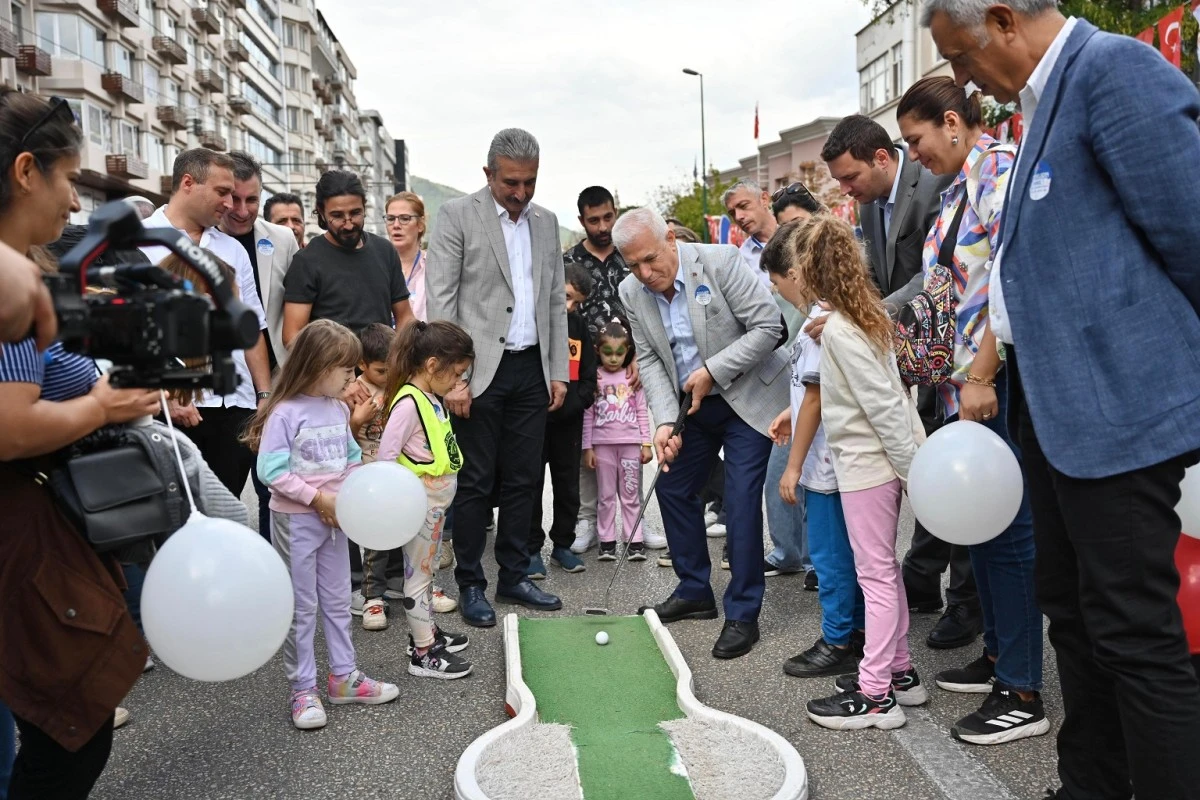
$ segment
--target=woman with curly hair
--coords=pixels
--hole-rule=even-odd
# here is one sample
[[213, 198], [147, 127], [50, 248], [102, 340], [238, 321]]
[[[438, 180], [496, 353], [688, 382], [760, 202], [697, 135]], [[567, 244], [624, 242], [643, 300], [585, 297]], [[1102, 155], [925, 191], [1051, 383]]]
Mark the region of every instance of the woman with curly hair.
[[895, 547], [903, 487], [923, 429], [911, 398], [902, 385], [892, 347], [894, 327], [870, 278], [863, 252], [849, 225], [832, 215], [820, 214], [804, 222], [794, 237], [799, 278], [813, 300], [824, 300], [831, 309], [821, 340], [820, 383], [821, 416], [833, 462], [858, 579], [865, 601], [865, 645], [858, 675], [844, 675], [836, 680], [836, 695], [807, 703], [809, 718], [830, 729], [897, 728], [906, 722], [900, 705], [919, 705], [929, 697], [910, 661], [906, 637], [909, 623], [906, 599]]

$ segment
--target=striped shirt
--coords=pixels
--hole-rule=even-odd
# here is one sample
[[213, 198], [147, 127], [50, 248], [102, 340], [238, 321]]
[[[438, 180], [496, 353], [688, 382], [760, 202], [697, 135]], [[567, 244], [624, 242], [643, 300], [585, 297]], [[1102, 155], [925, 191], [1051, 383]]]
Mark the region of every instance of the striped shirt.
[[46, 352], [40, 352], [32, 336], [17, 343], [0, 345], [0, 382], [11, 383], [29, 383], [41, 387], [40, 400], [59, 402], [86, 395], [97, 381], [98, 371], [94, 361], [89, 358], [68, 352], [57, 341]]

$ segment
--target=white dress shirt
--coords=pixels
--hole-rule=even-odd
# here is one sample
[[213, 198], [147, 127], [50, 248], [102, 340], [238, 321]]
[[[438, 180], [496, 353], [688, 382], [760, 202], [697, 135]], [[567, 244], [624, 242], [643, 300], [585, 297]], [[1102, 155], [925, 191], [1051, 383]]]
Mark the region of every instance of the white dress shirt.
[[505, 351], [520, 351], [538, 344], [536, 318], [531, 236], [529, 223], [530, 207], [526, 206], [515, 223], [507, 211], [496, 201], [496, 207], [505, 241], [514, 297], [513, 313], [505, 343]]
[[[232, 267], [240, 298], [258, 317], [260, 331], [267, 328], [266, 317], [256, 290], [253, 268], [245, 249], [234, 239], [213, 227], [204, 231], [199, 242], [200, 247], [207, 250]], [[232, 393], [224, 396], [217, 396], [207, 389], [195, 405], [199, 407], [234, 407], [252, 409], [257, 407], [256, 391], [245, 360], [244, 350], [237, 350], [232, 355], [239, 380], [238, 388]], [[164, 205], [142, 223], [145, 228], [174, 227], [167, 217]], [[160, 264], [171, 252], [164, 247], [146, 247], [140, 249], [155, 264]], [[196, 287], [203, 292], [205, 287]]]
[[739, 249], [742, 258], [753, 270], [768, 289], [772, 289], [769, 274], [761, 268], [761, 258], [765, 245], [754, 236], [748, 236]]
[[885, 242], [890, 230], [891, 220], [897, 198], [901, 178], [902, 168], [902, 160], [905, 156], [903, 150], [899, 150], [897, 155], [901, 161], [897, 162], [896, 172], [889, 197], [885, 200], [880, 199], [876, 201], [876, 205], [883, 210], [883, 231]]
[[[1066, 22], [1031, 75], [1026, 85], [1019, 93], [1020, 106], [1025, 122], [1026, 135], [1032, 130], [1039, 102], [1057, 62], [1077, 22], [1076, 17], [1071, 17]], [[1005, 245], [1002, 243], [992, 264], [989, 285], [989, 318], [992, 332], [997, 339], [1008, 344], [1013, 344], [1013, 336], [1004, 299], [1001, 275], [1001, 264]], [[1018, 176], [1025, 147], [1020, 146], [1011, 176]], [[1016, 181], [1009, 180], [1010, 191]]]

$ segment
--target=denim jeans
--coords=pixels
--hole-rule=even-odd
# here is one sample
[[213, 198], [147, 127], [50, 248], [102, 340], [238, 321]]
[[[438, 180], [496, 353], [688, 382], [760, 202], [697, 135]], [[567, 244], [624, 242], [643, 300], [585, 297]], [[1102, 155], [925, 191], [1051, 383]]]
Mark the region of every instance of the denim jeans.
[[797, 503], [794, 507], [783, 501], [779, 493], [779, 484], [787, 465], [789, 448], [772, 445], [764, 488], [768, 532], [774, 547], [766, 559], [770, 566], [786, 570], [813, 570], [813, 565], [810, 557], [806, 529], [806, 512], [801, 492], [797, 492]]
[[0, 701], [0, 800], [6, 800], [8, 793], [8, 787], [16, 751], [16, 732], [15, 723], [11, 713], [4, 703]]
[[[978, 590], [984, 625], [984, 643], [988, 654], [996, 657], [995, 671], [998, 682], [1018, 691], [1040, 691], [1042, 687], [1043, 643], [1042, 614], [1035, 595], [1035, 550], [1032, 514], [1027, 483], [1022, 469], [1025, 488], [1020, 507], [1012, 524], [995, 539], [968, 548]], [[1010, 447], [1020, 462], [1020, 451], [1012, 441], [1007, 428], [1007, 379], [998, 375], [996, 390], [1000, 411], [994, 418], [980, 423], [1001, 437]], [[947, 423], [958, 420], [956, 415], [947, 419]]]
[[829, 645], [847, 646], [852, 630], [865, 630], [864, 598], [859, 585], [840, 495], [836, 492], [826, 494], [805, 489], [803, 493], [808, 525], [807, 530], [812, 563], [818, 578], [818, 592], [822, 615], [822, 636]]

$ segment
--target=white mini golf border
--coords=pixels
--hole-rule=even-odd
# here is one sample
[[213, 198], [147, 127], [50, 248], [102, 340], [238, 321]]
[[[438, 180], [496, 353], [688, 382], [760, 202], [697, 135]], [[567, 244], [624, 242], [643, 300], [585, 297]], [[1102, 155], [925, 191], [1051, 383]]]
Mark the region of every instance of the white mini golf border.
[[[654, 637], [676, 680], [676, 696], [679, 707], [689, 718], [731, 725], [760, 738], [777, 753], [785, 768], [784, 781], [772, 800], [808, 800], [807, 774], [802, 757], [788, 741], [772, 730], [758, 723], [706, 706], [694, 696], [692, 673], [671, 635], [653, 610], [647, 610], [644, 615]], [[507, 682], [505, 704], [511, 719], [480, 736], [469, 745], [460, 758], [455, 771], [455, 791], [457, 800], [489, 800], [476, 779], [476, 766], [485, 749], [499, 738], [537, 722], [536, 700], [522, 676], [517, 614], [507, 614], [503, 621]]]

